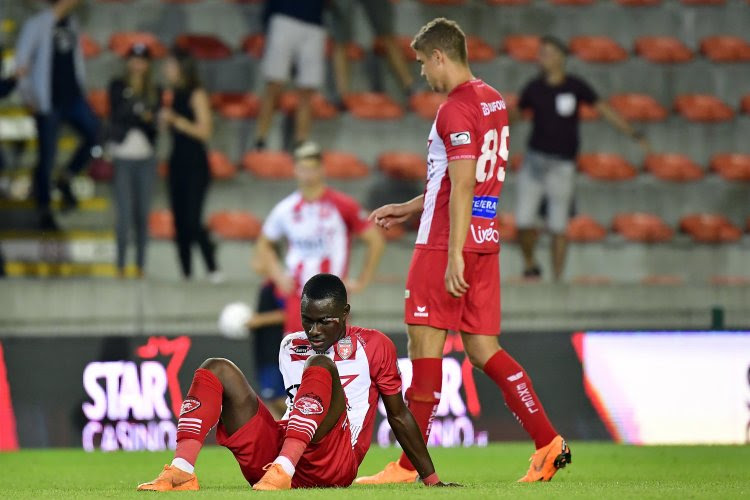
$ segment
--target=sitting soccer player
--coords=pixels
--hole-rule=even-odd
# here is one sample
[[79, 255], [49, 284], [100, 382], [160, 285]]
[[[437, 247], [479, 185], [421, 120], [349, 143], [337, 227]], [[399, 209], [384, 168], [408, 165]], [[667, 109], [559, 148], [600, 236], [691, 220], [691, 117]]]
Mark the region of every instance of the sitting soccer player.
[[205, 437], [211, 428], [218, 423], [217, 441], [232, 451], [246, 480], [257, 490], [278, 490], [302, 487], [345, 487], [351, 484], [370, 445], [378, 397], [382, 398], [394, 435], [426, 485], [446, 485], [439, 481], [420, 431], [402, 397], [395, 345], [382, 332], [346, 325], [350, 310], [345, 286], [339, 278], [330, 274], [317, 274], [305, 284], [302, 295], [301, 314], [304, 331], [288, 335], [282, 342], [279, 357], [280, 367], [289, 396], [287, 412], [281, 421], [275, 421], [236, 365], [226, 359], [214, 358], [206, 360], [196, 372], [179, 417], [175, 458], [153, 481], [139, 485], [137, 490], [199, 490], [194, 467]]

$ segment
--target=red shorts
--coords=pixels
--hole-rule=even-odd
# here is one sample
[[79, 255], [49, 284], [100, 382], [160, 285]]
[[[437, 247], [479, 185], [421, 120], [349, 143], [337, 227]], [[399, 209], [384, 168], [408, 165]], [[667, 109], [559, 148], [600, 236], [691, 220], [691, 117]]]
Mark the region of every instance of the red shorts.
[[467, 292], [460, 298], [453, 297], [446, 291], [444, 279], [448, 256], [446, 251], [415, 248], [406, 283], [405, 308], [405, 322], [410, 325], [425, 325], [441, 329], [480, 335], [498, 335], [500, 331], [500, 281], [499, 256], [496, 252], [487, 254], [467, 252], [463, 254], [465, 263], [464, 278], [470, 286]]
[[[351, 485], [356, 476], [359, 464], [351, 444], [350, 425], [345, 411], [336, 426], [318, 443], [310, 444], [301, 457], [292, 480], [292, 488], [317, 487], [345, 487]], [[286, 428], [286, 421], [276, 421], [265, 406], [259, 401], [258, 412], [242, 427], [229, 437], [221, 422], [217, 427], [217, 442], [231, 451], [239, 464], [242, 474], [251, 485], [258, 482], [265, 472], [263, 468], [277, 458], [282, 446]]]

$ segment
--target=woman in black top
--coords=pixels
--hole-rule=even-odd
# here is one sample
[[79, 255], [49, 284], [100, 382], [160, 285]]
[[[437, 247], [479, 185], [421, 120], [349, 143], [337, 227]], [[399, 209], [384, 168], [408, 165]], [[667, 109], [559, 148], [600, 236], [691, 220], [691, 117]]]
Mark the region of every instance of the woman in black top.
[[114, 164], [114, 194], [117, 210], [116, 230], [117, 242], [117, 270], [120, 277], [125, 276], [125, 257], [129, 230], [133, 225], [136, 242], [136, 273], [139, 278], [144, 274], [148, 226], [147, 222], [156, 170], [155, 144], [157, 132], [156, 122], [161, 100], [161, 90], [152, 82], [150, 52], [146, 45], [136, 43], [128, 53], [125, 74], [113, 80], [107, 88], [111, 113], [108, 131], [108, 149]]
[[218, 271], [215, 255], [215, 244], [210, 240], [208, 232], [202, 221], [203, 206], [210, 180], [210, 174], [206, 145], [212, 134], [212, 119], [208, 95], [199, 82], [195, 61], [185, 52], [175, 49], [165, 62], [164, 73], [173, 96], [171, 107], [162, 110], [161, 117], [172, 133], [172, 149], [169, 160], [168, 184], [170, 201], [175, 223], [177, 248], [183, 276], [189, 279], [192, 273], [191, 258], [191, 245], [196, 242], [199, 246], [212, 281], [217, 282], [222, 279]]

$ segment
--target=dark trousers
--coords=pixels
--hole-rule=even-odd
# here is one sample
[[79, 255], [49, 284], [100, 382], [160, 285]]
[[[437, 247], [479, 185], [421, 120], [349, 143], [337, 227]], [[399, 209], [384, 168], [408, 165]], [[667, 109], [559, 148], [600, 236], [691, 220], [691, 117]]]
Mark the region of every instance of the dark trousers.
[[55, 109], [48, 113], [35, 115], [38, 139], [39, 153], [38, 165], [34, 174], [34, 190], [37, 204], [40, 208], [44, 209], [49, 207], [51, 197], [50, 190], [50, 180], [55, 161], [59, 128], [62, 123], [67, 123], [75, 129], [80, 135], [80, 143], [66, 169], [70, 175], [74, 175], [82, 170], [90, 159], [92, 149], [97, 143], [98, 138], [99, 122], [84, 97], [80, 97], [73, 102], [59, 109]]
[[208, 232], [202, 221], [204, 203], [210, 179], [210, 175], [207, 164], [191, 165], [170, 163], [169, 172], [170, 201], [174, 219], [176, 234], [175, 240], [183, 276], [189, 278], [192, 273], [191, 248], [194, 242], [198, 244], [206, 266], [209, 272], [217, 270], [215, 255], [215, 246], [209, 237]]
[[148, 239], [148, 218], [152, 195], [152, 191], [156, 172], [156, 157], [140, 160], [114, 159], [114, 192], [117, 212], [116, 226], [117, 248], [117, 267], [121, 270], [125, 268], [126, 252], [130, 229], [133, 227], [136, 245], [136, 263], [139, 269], [143, 270], [145, 266], [146, 247]]

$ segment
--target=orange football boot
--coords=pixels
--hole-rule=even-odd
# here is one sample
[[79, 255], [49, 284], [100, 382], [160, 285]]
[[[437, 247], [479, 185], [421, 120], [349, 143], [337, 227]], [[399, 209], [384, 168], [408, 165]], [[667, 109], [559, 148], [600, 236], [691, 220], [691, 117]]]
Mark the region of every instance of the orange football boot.
[[572, 462], [570, 449], [564, 439], [558, 435], [546, 446], [536, 450], [530, 459], [531, 464], [528, 471], [525, 476], [517, 481], [521, 482], [550, 481], [559, 469], [563, 468]]
[[196, 491], [200, 489], [196, 475], [188, 473], [176, 467], [169, 465], [165, 465], [162, 471], [157, 478], [149, 482], [140, 484], [137, 488], [138, 491]]
[[272, 462], [265, 467], [266, 472], [258, 482], [254, 484], [252, 488], [253, 490], [262, 491], [287, 490], [291, 489], [291, 483], [292, 477], [288, 475], [280, 465]]
[[372, 476], [366, 476], [360, 477], [355, 480], [355, 484], [366, 484], [364, 485], [381, 484], [410, 483], [416, 482], [419, 473], [407, 469], [403, 467], [397, 462], [389, 462], [383, 470]]

